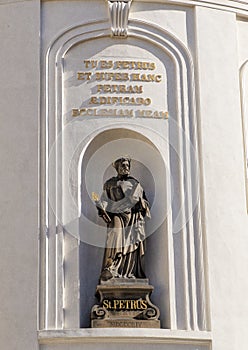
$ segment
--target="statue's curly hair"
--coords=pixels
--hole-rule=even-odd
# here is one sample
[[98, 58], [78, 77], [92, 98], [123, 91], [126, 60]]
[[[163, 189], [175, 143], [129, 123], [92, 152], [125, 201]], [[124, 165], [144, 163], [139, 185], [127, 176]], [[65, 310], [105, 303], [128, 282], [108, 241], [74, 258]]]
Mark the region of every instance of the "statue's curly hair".
[[119, 158], [112, 163], [113, 167], [117, 170], [120, 163], [122, 163], [124, 161], [128, 161], [129, 163], [129, 168], [131, 164], [131, 158], [128, 156], [123, 156]]

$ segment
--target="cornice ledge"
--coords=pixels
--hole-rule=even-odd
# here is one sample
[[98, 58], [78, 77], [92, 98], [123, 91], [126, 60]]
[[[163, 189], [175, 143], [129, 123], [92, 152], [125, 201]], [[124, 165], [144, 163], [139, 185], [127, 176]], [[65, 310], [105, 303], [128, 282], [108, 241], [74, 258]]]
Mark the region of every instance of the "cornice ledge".
[[86, 328], [88, 329], [48, 330], [38, 331], [38, 339], [40, 344], [69, 343], [83, 343], [85, 342], [98, 343], [103, 341], [109, 343], [149, 343], [172, 344], [183, 344], [206, 345], [211, 345], [212, 337], [211, 332], [201, 331], [185, 331], [179, 330], [157, 329], [135, 329], [129, 328], [125, 329], [119, 328], [111, 329], [113, 328], [95, 329]]
[[160, 2], [161, 3], [177, 5], [194, 6], [199, 6], [211, 8], [226, 11], [234, 12], [241, 15], [248, 16], [248, 2], [244, 0], [133, 0], [134, 4], [136, 2], [148, 2], [151, 4], [152, 2], [156, 3]]

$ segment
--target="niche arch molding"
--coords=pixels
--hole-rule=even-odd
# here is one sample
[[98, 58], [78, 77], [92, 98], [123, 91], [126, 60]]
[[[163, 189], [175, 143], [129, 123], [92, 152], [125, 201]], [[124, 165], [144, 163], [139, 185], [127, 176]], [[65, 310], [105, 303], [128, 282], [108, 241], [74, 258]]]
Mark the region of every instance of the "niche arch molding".
[[240, 81], [241, 101], [242, 123], [243, 129], [243, 133], [244, 155], [244, 160], [245, 176], [246, 196], [247, 214], [248, 212], [248, 110], [247, 106], [248, 88], [248, 60], [246, 60], [243, 64], [240, 69]]

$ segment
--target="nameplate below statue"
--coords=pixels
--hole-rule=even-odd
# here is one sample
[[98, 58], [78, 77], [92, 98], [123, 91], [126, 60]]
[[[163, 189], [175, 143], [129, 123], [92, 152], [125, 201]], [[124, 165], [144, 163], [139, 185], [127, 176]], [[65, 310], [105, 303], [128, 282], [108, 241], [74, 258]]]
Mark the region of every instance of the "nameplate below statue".
[[140, 299], [115, 299], [111, 300], [105, 299], [103, 301], [103, 307], [104, 307], [108, 310], [114, 310], [118, 311], [129, 310], [146, 310], [148, 307], [148, 303], [146, 300]]
[[153, 286], [150, 286], [147, 279], [114, 279], [114, 278], [97, 286], [96, 294], [99, 298], [99, 305], [94, 305], [91, 311], [91, 326], [94, 328], [105, 328], [109, 327], [116, 328], [160, 328], [160, 324], [159, 317], [160, 313], [158, 308], [150, 301], [150, 295], [153, 290]]
[[160, 321], [158, 320], [151, 320], [147, 321], [143, 320], [135, 320], [125, 319], [127, 320], [122, 319], [112, 320], [107, 319], [103, 320], [92, 320], [92, 328], [160, 328]]

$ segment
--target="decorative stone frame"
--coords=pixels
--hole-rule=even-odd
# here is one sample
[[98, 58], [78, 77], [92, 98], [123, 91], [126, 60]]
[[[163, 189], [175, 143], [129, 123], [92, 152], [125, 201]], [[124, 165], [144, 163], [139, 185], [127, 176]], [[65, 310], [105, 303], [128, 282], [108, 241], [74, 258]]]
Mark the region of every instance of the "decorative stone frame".
[[[64, 229], [58, 220], [61, 215], [62, 207], [62, 187], [56, 180], [62, 168], [62, 150], [55, 143], [56, 151], [56, 156], [53, 169], [49, 169], [49, 154], [62, 128], [62, 88], [63, 57], [70, 48], [77, 43], [106, 37], [110, 35], [108, 19], [96, 22], [83, 24], [67, 30], [58, 37], [51, 45], [46, 56], [44, 81], [42, 81], [45, 98], [41, 113], [44, 118], [41, 123], [41, 192], [40, 215], [42, 226], [40, 238], [40, 309], [39, 329], [45, 331], [40, 333], [40, 339], [50, 338], [46, 330], [57, 329], [79, 328], [79, 304], [67, 304], [68, 321], [64, 318], [65, 310], [65, 299], [69, 300], [64, 266], [67, 244], [73, 245], [76, 249], [79, 242], [75, 239], [70, 242], [64, 243]], [[184, 198], [185, 192], [189, 193], [198, 192], [200, 197], [193, 214], [182, 231], [182, 256], [180, 261], [184, 279], [182, 284], [184, 297], [182, 309], [178, 309], [175, 291], [175, 255], [172, 237], [170, 241], [171, 248], [170, 265], [170, 301], [170, 329], [179, 331], [178, 318], [181, 312], [182, 329], [197, 332], [210, 330], [206, 253], [204, 230], [202, 223], [201, 192], [199, 181], [192, 172], [193, 167], [191, 163], [190, 151], [183, 137], [177, 134], [180, 148], [182, 162], [180, 172], [180, 190], [179, 197], [184, 209], [184, 215], [192, 208], [191, 197]], [[199, 159], [194, 81], [194, 72], [193, 61], [187, 48], [175, 37], [169, 32], [151, 24], [132, 19], [129, 23], [129, 38], [138, 38], [144, 40], [166, 52], [173, 60], [176, 72], [177, 93], [177, 122], [184, 131], [196, 151], [197, 157], [197, 166], [199, 166]], [[78, 288], [78, 267], [75, 262], [75, 274], [70, 277], [73, 287], [73, 292], [76, 293]], [[48, 197], [52, 194], [56, 199], [56, 208], [51, 208]], [[184, 172], [192, 180], [185, 184], [182, 177]], [[171, 220], [168, 220], [168, 232], [172, 231]], [[195, 338], [205, 339], [209, 343], [209, 337], [199, 336]], [[54, 178], [50, 177], [50, 172], [54, 172]], [[54, 182], [52, 187], [50, 181]]]

